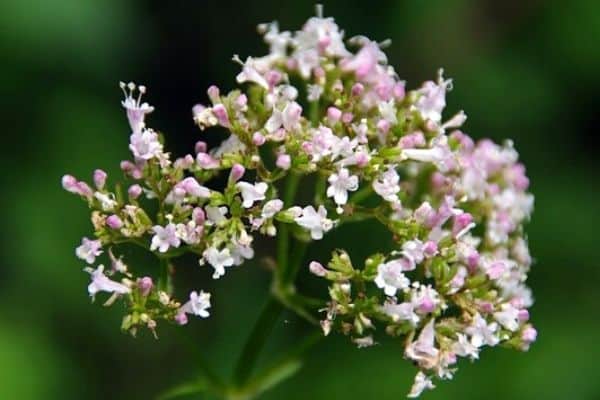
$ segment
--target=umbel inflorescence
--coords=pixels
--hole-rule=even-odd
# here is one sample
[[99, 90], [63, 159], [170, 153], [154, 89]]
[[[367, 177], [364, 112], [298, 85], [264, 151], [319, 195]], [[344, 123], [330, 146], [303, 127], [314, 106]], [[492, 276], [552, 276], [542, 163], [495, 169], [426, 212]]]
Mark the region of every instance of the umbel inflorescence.
[[[531, 262], [523, 227], [534, 205], [524, 167], [510, 141], [500, 146], [489, 140], [475, 142], [459, 129], [467, 118], [462, 111], [446, 120], [442, 115], [452, 83], [440, 70], [436, 79], [408, 91], [381, 50], [383, 46], [361, 35], [346, 40], [333, 19], [319, 15], [308, 20], [299, 32], [279, 31], [277, 22], [258, 26], [271, 50], [263, 57], [232, 58], [242, 66], [236, 79], [241, 89], [222, 94], [215, 85], [207, 89], [211, 104], [193, 106], [193, 119], [205, 136], [213, 126], [229, 133], [218, 147], [209, 150], [203, 140], [196, 143], [194, 153], [175, 159], [166, 151], [162, 135], [145, 124], [145, 117], [155, 109], [142, 101], [146, 87], [120, 83], [125, 95], [123, 103], [131, 130], [129, 148], [134, 158], [120, 163], [126, 181], [108, 186], [106, 172], [95, 170], [91, 186], [67, 174], [62, 180], [63, 188], [84, 198], [91, 210], [94, 238], [83, 238], [76, 252], [92, 276], [88, 294], [109, 293], [108, 305], [120, 300], [128, 307], [121, 328], [134, 334], [141, 326], [155, 331], [160, 321], [186, 325], [190, 316], [209, 317], [212, 297], [200, 287], [183, 298], [175, 298], [171, 280], [174, 258], [192, 253], [203, 268], [210, 268], [216, 280], [254, 256], [253, 243], [262, 236], [276, 237], [282, 247], [273, 271], [275, 292], [283, 304], [309, 319], [320, 311], [323, 334], [343, 333], [361, 348], [375, 344], [375, 335], [390, 335], [405, 343], [404, 357], [416, 364], [419, 370], [409, 396], [414, 397], [433, 386], [432, 379], [452, 379], [458, 357], [476, 360], [482, 347], [502, 345], [524, 350], [536, 339], [536, 331], [528, 322], [532, 296], [525, 283]], [[395, 243], [394, 251], [374, 254], [360, 262], [351, 259], [340, 242], [328, 263], [316, 259], [307, 266], [314, 275], [330, 282], [321, 310], [311, 310], [292, 289], [297, 268], [287, 256], [288, 239], [303, 243], [318, 240], [341, 224], [373, 218], [387, 228]], [[117, 251], [126, 244], [138, 245], [155, 255], [161, 268], [147, 268], [147, 275], [135, 276]], [[314, 203], [295, 204], [294, 197], [300, 178], [314, 183]], [[213, 178], [225, 174], [227, 183], [215, 186]], [[108, 255], [106, 267], [96, 262], [102, 254]]]

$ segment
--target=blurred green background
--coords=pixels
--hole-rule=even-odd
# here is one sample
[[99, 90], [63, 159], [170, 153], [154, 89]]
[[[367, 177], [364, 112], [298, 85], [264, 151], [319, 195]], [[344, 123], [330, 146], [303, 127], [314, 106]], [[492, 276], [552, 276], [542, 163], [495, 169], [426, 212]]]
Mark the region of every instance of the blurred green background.
[[[255, 30], [255, 24], [278, 19], [283, 29], [297, 29], [313, 12], [313, 2], [175, 0], [171, 1], [79, 0], [5, 0], [0, 3], [0, 108], [3, 120], [1, 174], [3, 224], [0, 254], [0, 399], [149, 399], [171, 385], [194, 376], [198, 356], [226, 375], [263, 303], [269, 274], [249, 263], [215, 283], [189, 259], [180, 267], [186, 280], [184, 284], [214, 292], [213, 317], [205, 321], [194, 321], [184, 329], [160, 327], [158, 342], [145, 333], [136, 340], [119, 332], [121, 307], [102, 309], [100, 303], [90, 304], [86, 290], [88, 276], [72, 252], [82, 236], [91, 234], [86, 206], [60, 189], [60, 178], [66, 171], [89, 180], [93, 169], [99, 166], [118, 176], [118, 161], [127, 157], [128, 126], [120, 105], [119, 80], [132, 80], [149, 86], [148, 100], [157, 108], [149, 123], [168, 134], [169, 149], [181, 156], [203, 135], [192, 124], [190, 109], [197, 101], [206, 101], [205, 89], [213, 83], [230, 90], [239, 67], [230, 61], [231, 54], [263, 54], [266, 50]], [[455, 81], [455, 90], [449, 94], [449, 113], [464, 108], [470, 117], [464, 130], [475, 137], [512, 138], [528, 169], [537, 208], [528, 229], [532, 253], [537, 260], [529, 279], [537, 300], [531, 316], [540, 333], [538, 341], [527, 354], [502, 349], [486, 350], [477, 364], [463, 363], [453, 382], [442, 383], [424, 399], [599, 399], [600, 395], [597, 361], [600, 357], [598, 229], [600, 222], [598, 137], [600, 77], [600, 4], [597, 0], [429, 1], [338, 0], [325, 2], [325, 15], [332, 15], [349, 36], [362, 33], [377, 40], [394, 39], [388, 57], [411, 89], [433, 76], [441, 65]], [[265, 395], [264, 399], [389, 399], [405, 397], [414, 373], [397, 342], [359, 351], [345, 339], [331, 338], [319, 344], [308, 358], [302, 372]], [[307, 325], [288, 314], [279, 323], [266, 358], [305, 333]], [[382, 240], [371, 226], [352, 226], [339, 234], [354, 242], [354, 255], [366, 254]], [[339, 237], [317, 243], [310, 256], [327, 255]], [[305, 275], [304, 285], [317, 285]]]

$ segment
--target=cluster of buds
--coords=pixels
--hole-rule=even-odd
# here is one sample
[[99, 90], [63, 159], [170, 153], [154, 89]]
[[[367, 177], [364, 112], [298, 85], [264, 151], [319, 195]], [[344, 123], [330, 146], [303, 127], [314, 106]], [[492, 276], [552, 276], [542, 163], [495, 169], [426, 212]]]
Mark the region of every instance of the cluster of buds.
[[[263, 57], [234, 58], [242, 67], [236, 79], [243, 88], [223, 94], [215, 85], [208, 89], [210, 104], [193, 106], [193, 119], [202, 131], [217, 126], [228, 133], [220, 145], [212, 150], [200, 140], [192, 153], [173, 160], [164, 150], [163, 135], [145, 126], [145, 118], [154, 108], [140, 100], [146, 89], [142, 86], [121, 84], [131, 132], [129, 147], [134, 159], [120, 163], [129, 185], [107, 185], [107, 174], [98, 169], [93, 173], [93, 187], [67, 174], [62, 182], [65, 189], [82, 197], [92, 210], [95, 239], [84, 238], [75, 255], [90, 265], [107, 249], [112, 267], [85, 268], [91, 273], [90, 296], [101, 291], [111, 293], [108, 304], [122, 298], [129, 307], [122, 328], [133, 332], [142, 325], [154, 330], [159, 319], [185, 325], [188, 315], [209, 317], [210, 293], [193, 291], [183, 302], [172, 299], [172, 259], [187, 253], [196, 255], [200, 265], [211, 267], [214, 280], [254, 256], [254, 236], [275, 236], [284, 224], [298, 241], [318, 240], [341, 223], [373, 219], [387, 227], [396, 247], [389, 254], [375, 253], [357, 267], [344, 250], [337, 250], [326, 267], [316, 261], [310, 262], [310, 272], [329, 281], [328, 305], [321, 323], [325, 335], [335, 331], [347, 335], [360, 347], [373, 346], [376, 328], [405, 341], [405, 357], [419, 366], [410, 398], [433, 386], [432, 379], [451, 379], [458, 356], [477, 360], [481, 347], [501, 344], [525, 350], [536, 339], [536, 331], [528, 322], [532, 296], [525, 283], [531, 260], [523, 230], [533, 205], [524, 168], [510, 142], [501, 146], [486, 140], [475, 142], [459, 129], [467, 118], [462, 111], [444, 121], [442, 115], [452, 83], [440, 70], [436, 79], [408, 92], [388, 61], [381, 44], [360, 36], [346, 40], [332, 18], [324, 18], [320, 11], [297, 32], [280, 31], [276, 22], [258, 26], [271, 50]], [[141, 246], [161, 260], [153, 276], [135, 277], [123, 260], [113, 254], [124, 244]], [[282, 200], [280, 181], [307, 176], [314, 182], [314, 204], [293, 204], [293, 199]], [[225, 173], [227, 181], [212, 179]]]

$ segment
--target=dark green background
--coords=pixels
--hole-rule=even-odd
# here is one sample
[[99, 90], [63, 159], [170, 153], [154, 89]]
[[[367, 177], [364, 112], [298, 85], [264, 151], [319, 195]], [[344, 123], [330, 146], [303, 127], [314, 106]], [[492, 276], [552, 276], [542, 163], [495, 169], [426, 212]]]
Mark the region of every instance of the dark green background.
[[[161, 327], [159, 342], [144, 334], [136, 340], [118, 332], [122, 308], [90, 304], [86, 291], [88, 276], [72, 252], [82, 236], [91, 234], [86, 206], [60, 189], [60, 177], [67, 171], [87, 180], [98, 166], [118, 175], [118, 162], [127, 156], [128, 126], [121, 107], [117, 80], [134, 80], [149, 87], [148, 100], [158, 109], [149, 119], [151, 126], [166, 132], [169, 149], [181, 156], [203, 135], [192, 124], [190, 109], [195, 102], [206, 101], [205, 88], [212, 83], [232, 89], [238, 66], [230, 61], [231, 54], [252, 55], [267, 51], [254, 31], [257, 23], [278, 19], [284, 29], [296, 29], [313, 11], [312, 2], [246, 1], [5, 0], [0, 3], [0, 102], [2, 118], [1, 196], [2, 232], [0, 258], [0, 399], [147, 399], [171, 385], [194, 375], [194, 363], [199, 355], [225, 376], [261, 306], [268, 286], [268, 274], [250, 262], [215, 282], [189, 258], [179, 262], [185, 285], [214, 291], [213, 317], [207, 321], [194, 320], [187, 328]], [[536, 259], [529, 281], [537, 298], [531, 316], [539, 331], [539, 341], [525, 354], [501, 349], [485, 350], [476, 364], [463, 363], [454, 381], [442, 384], [425, 399], [600, 399], [600, 384], [597, 361], [600, 357], [598, 230], [600, 219], [598, 174], [598, 93], [600, 89], [600, 2], [594, 0], [446, 1], [325, 1], [326, 15], [333, 15], [349, 35], [364, 34], [378, 40], [393, 38], [388, 57], [411, 89], [433, 76], [441, 65], [455, 81], [455, 90], [449, 94], [449, 113], [464, 108], [470, 117], [464, 129], [474, 137], [513, 138], [528, 169], [537, 208], [528, 229], [532, 253]], [[363, 351], [339, 338], [326, 340], [316, 348], [299, 374], [263, 397], [269, 399], [400, 399], [407, 392], [415, 370], [402, 357], [401, 345], [391, 342]], [[383, 236], [372, 226], [353, 226], [314, 247], [313, 257], [325, 255], [344, 237], [356, 257], [378, 248]], [[305, 324], [289, 315], [279, 323], [267, 357], [306, 332]], [[311, 290], [325, 289], [306, 275], [302, 279]]]

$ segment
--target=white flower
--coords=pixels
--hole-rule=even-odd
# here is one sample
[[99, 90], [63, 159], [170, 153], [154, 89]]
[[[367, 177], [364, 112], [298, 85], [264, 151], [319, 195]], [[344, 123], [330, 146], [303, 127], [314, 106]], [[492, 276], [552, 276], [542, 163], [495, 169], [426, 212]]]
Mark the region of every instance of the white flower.
[[88, 291], [91, 296], [95, 296], [96, 293], [102, 291], [110, 293], [125, 294], [131, 292], [131, 289], [127, 286], [117, 282], [113, 281], [106, 276], [103, 271], [105, 266], [99, 265], [97, 269], [86, 268], [86, 271], [91, 274], [92, 282], [88, 286]]
[[228, 210], [226, 206], [217, 207], [211, 206], [206, 206], [205, 208], [207, 221], [207, 225], [218, 225], [227, 220], [226, 215]]
[[410, 322], [412, 326], [416, 326], [421, 318], [414, 312], [414, 305], [410, 302], [406, 302], [398, 304], [387, 302], [382, 306], [383, 312], [392, 318], [395, 322], [400, 321], [406, 321]]
[[273, 133], [282, 127], [289, 132], [296, 130], [299, 126], [302, 111], [302, 107], [297, 102], [288, 102], [282, 111], [274, 107], [271, 117], [266, 121], [265, 128], [269, 133]]
[[473, 319], [471, 325], [465, 329], [465, 332], [471, 336], [471, 342], [474, 346], [479, 347], [485, 345], [494, 346], [499, 343], [499, 339], [496, 333], [498, 329], [498, 325], [494, 322], [489, 324], [487, 322], [480, 314], [476, 314]]
[[473, 344], [468, 338], [467, 335], [461, 333], [457, 333], [457, 342], [453, 343], [452, 350], [456, 355], [463, 357], [469, 357], [473, 360], [474, 359], [478, 359], [479, 355], [479, 351], [478, 347]]
[[75, 252], [77, 257], [85, 261], [89, 264], [94, 264], [96, 257], [102, 254], [102, 245], [100, 240], [91, 240], [85, 237], [82, 239], [81, 246], [77, 247]]
[[265, 203], [262, 209], [261, 216], [263, 218], [271, 218], [275, 216], [275, 214], [279, 212], [283, 207], [283, 201], [279, 199], [272, 199], [274, 200], [270, 200]]
[[429, 378], [421, 371], [419, 371], [416, 376], [412, 387], [410, 393], [406, 396], [409, 398], [416, 398], [420, 396], [423, 391], [427, 389], [431, 389], [435, 388], [430, 378]]
[[236, 184], [236, 187], [240, 190], [243, 200], [242, 206], [245, 208], [249, 208], [252, 207], [254, 202], [264, 200], [265, 198], [265, 194], [268, 188], [268, 184], [264, 182], [260, 182], [253, 184], [255, 185], [242, 181], [241, 181]]
[[358, 177], [355, 175], [350, 175], [349, 169], [341, 168], [338, 172], [331, 175], [328, 179], [330, 185], [327, 190], [327, 197], [333, 197], [336, 204], [341, 205], [346, 204], [348, 197], [348, 191], [356, 191], [358, 188]]
[[435, 348], [434, 343], [435, 334], [434, 323], [434, 319], [431, 319], [422, 329], [417, 340], [410, 343], [406, 348], [405, 353], [406, 357], [418, 363], [422, 367], [426, 369], [433, 369], [438, 363], [439, 349]]
[[268, 66], [264, 61], [259, 59], [255, 59], [251, 57], [247, 57], [246, 61], [242, 62], [237, 55], [234, 55], [233, 60], [241, 64], [243, 67], [242, 71], [237, 75], [236, 79], [238, 83], [253, 82], [259, 85], [268, 90], [270, 86], [264, 76]]
[[230, 267], [234, 265], [234, 259], [231, 255], [230, 251], [227, 247], [220, 251], [214, 247], [209, 247], [203, 252], [203, 256], [206, 261], [214, 268], [213, 279], [217, 279], [225, 274], [225, 267]]
[[308, 206], [302, 209], [302, 214], [294, 219], [297, 224], [309, 230], [311, 234], [312, 239], [319, 240], [323, 238], [323, 233], [329, 231], [333, 226], [333, 222], [327, 218], [327, 210], [321, 205], [320, 205], [317, 212], [313, 206]]
[[422, 262], [424, 258], [423, 248], [423, 244], [420, 240], [417, 239], [404, 242], [402, 246], [402, 254], [411, 260], [416, 264], [418, 264]]
[[307, 98], [309, 102], [318, 101], [321, 96], [324, 90], [322, 86], [321, 85], [313, 84], [308, 84], [307, 87]]
[[445, 97], [446, 91], [451, 89], [452, 85], [452, 79], [444, 80], [443, 75], [443, 70], [440, 69], [438, 73], [438, 80], [437, 84], [432, 81], [425, 82], [422, 88], [418, 92], [420, 95], [415, 104], [423, 119], [428, 119], [438, 123], [441, 121], [442, 116], [442, 112], [446, 105]]
[[175, 224], [169, 223], [164, 227], [157, 225], [152, 228], [155, 234], [152, 239], [150, 249], [152, 251], [158, 250], [159, 252], [164, 253], [168, 251], [169, 247], [179, 247], [181, 242], [177, 234], [177, 228]]
[[254, 251], [251, 245], [253, 240], [253, 237], [247, 234], [246, 230], [242, 230], [242, 231], [238, 238], [234, 238], [232, 241], [233, 245], [230, 247], [232, 256], [234, 260], [234, 265], [241, 265], [245, 259], [252, 259], [254, 256]]
[[505, 328], [512, 332], [518, 330], [519, 326], [519, 310], [509, 303], [505, 303], [501, 305], [501, 311], [496, 312], [493, 314], [495, 319]]
[[453, 155], [448, 146], [446, 136], [443, 136], [434, 143], [431, 148], [421, 149], [413, 148], [403, 149], [401, 155], [401, 159], [408, 159], [416, 161], [433, 163], [440, 171], [445, 172], [452, 166], [453, 160]]
[[[144, 126], [145, 115], [150, 113], [155, 109], [146, 102], [142, 103], [141, 98], [146, 90], [145, 86], [139, 86], [138, 89], [139, 93], [137, 99], [133, 99], [133, 94], [136, 88], [136, 85], [132, 83], [126, 85], [121, 81], [120, 86], [125, 95], [125, 99], [121, 103], [126, 110], [127, 118], [133, 133], [140, 132]], [[129, 92], [125, 91], [125, 87], [129, 88]]]
[[178, 310], [181, 312], [191, 314], [198, 316], [202, 318], [207, 318], [211, 314], [207, 311], [211, 306], [210, 299], [212, 294], [202, 291], [198, 294], [195, 290], [190, 293], [189, 300]]
[[383, 289], [385, 294], [388, 296], [394, 296], [398, 290], [402, 290], [408, 288], [410, 284], [410, 280], [402, 273], [402, 265], [394, 260], [389, 262], [380, 264], [377, 269], [378, 273], [374, 281], [378, 288]]
[[393, 99], [386, 102], [384, 100], [378, 104], [379, 113], [380, 113], [382, 117], [392, 125], [395, 125], [397, 122], [397, 117], [396, 115], [397, 111], [395, 105], [395, 100]]
[[112, 193], [108, 194], [103, 193], [99, 192], [94, 192], [94, 196], [100, 203], [101, 207], [103, 211], [113, 211], [117, 204]]
[[163, 145], [159, 142], [157, 133], [150, 129], [146, 129], [139, 132], [134, 132], [130, 137], [130, 143], [129, 147], [136, 159], [147, 160], [158, 156], [162, 153]]
[[398, 200], [397, 194], [400, 190], [399, 182], [400, 178], [395, 169], [395, 165], [390, 165], [384, 173], [380, 175], [378, 179], [374, 181], [372, 185], [375, 192], [379, 195], [385, 200], [389, 202], [397, 202]]
[[365, 348], [370, 347], [376, 344], [376, 343], [371, 335], [368, 336], [359, 338], [354, 338], [353, 341], [357, 346], [360, 350], [360, 348]]
[[165, 199], [166, 204], [178, 204], [184, 201], [186, 195], [198, 198], [209, 198], [211, 193], [209, 189], [204, 186], [200, 185], [196, 179], [192, 177], [188, 177], [177, 183], [169, 193]]

